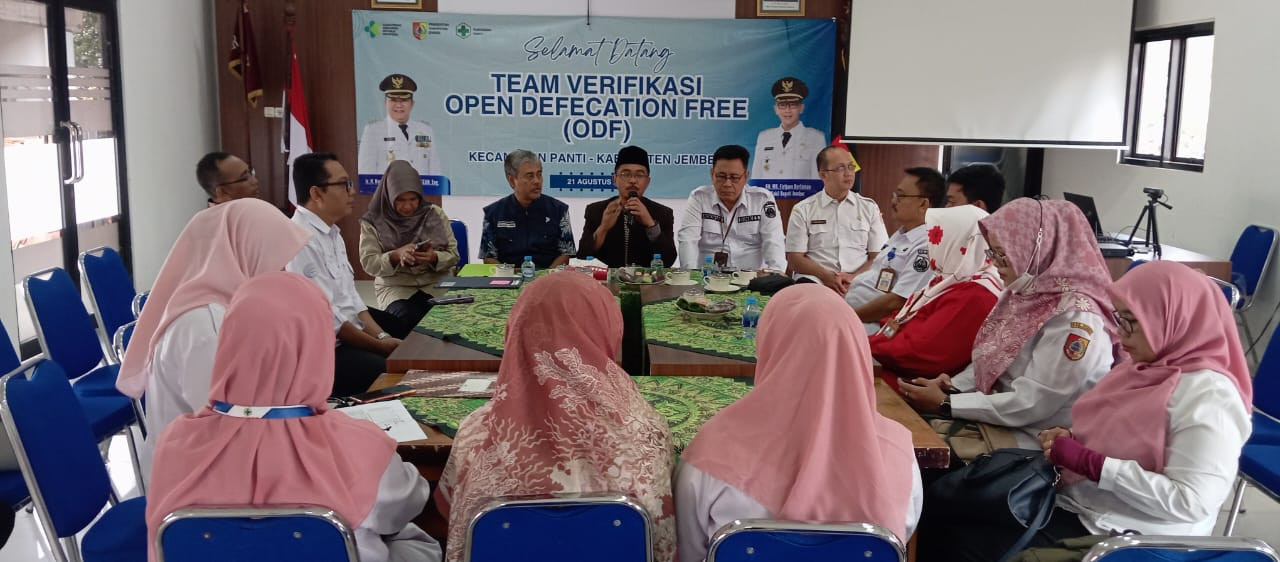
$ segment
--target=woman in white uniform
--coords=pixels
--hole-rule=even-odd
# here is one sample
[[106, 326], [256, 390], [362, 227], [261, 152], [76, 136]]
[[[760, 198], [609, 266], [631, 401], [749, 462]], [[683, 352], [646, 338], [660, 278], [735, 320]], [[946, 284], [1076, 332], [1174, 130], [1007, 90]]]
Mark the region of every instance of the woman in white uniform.
[[921, 480], [909, 430], [877, 413], [871, 357], [863, 324], [837, 293], [819, 284], [801, 284], [783, 290], [768, 303], [760, 323], [755, 388], [707, 422], [683, 453], [675, 484], [679, 561], [696, 562], [705, 559], [711, 538], [720, 527], [737, 519], [758, 518], [809, 521], [874, 523], [888, 529], [905, 543], [913, 533], [923, 502]]
[[[1158, 535], [1210, 535], [1237, 472], [1238, 456], [1250, 432], [1251, 380], [1233, 317], [1220, 289], [1201, 273], [1178, 263], [1157, 261], [1132, 270], [1111, 288], [1122, 345], [1129, 355], [1078, 401], [1073, 410], [1074, 428], [1052, 428], [1039, 435], [1047, 457], [1062, 469], [1062, 482], [1050, 526], [1052, 537], [1040, 532], [1031, 546], [1047, 546], [1055, 539], [1127, 531]], [[952, 560], [986, 560], [1003, 539], [1006, 545], [1023, 529], [970, 529], [950, 525], [936, 537]]]
[[236, 289], [249, 279], [261, 273], [280, 271], [305, 246], [309, 235], [270, 204], [258, 199], [239, 199], [198, 212], [179, 235], [160, 272], [136, 326], [131, 343], [124, 356], [116, 386], [122, 393], [138, 399], [145, 393], [145, 421], [150, 434], [139, 450], [145, 480], [150, 473], [150, 456], [154, 440], [169, 422], [184, 414], [192, 414], [206, 405], [218, 334], [227, 305]]
[[245, 283], [230, 302], [222, 328], [207, 401], [195, 414], [182, 415], [161, 433], [156, 444], [152, 485], [147, 497], [146, 516], [151, 561], [156, 559], [154, 544], [159, 525], [170, 512], [191, 507], [237, 505], [316, 505], [333, 509], [352, 530], [361, 562], [440, 562], [441, 546], [410, 521], [424, 509], [431, 489], [412, 464], [403, 462], [395, 451], [397, 444], [379, 426], [327, 408], [326, 400], [333, 383], [333, 333], [329, 303], [320, 288], [299, 274], [279, 272], [264, 274]]
[[970, 366], [952, 378], [944, 374], [932, 380], [920, 378], [899, 385], [906, 399], [920, 411], [1015, 428], [1020, 447], [1037, 448], [1037, 433], [1053, 426], [1071, 426], [1071, 407], [1077, 398], [1096, 383], [1118, 359], [1115, 325], [1106, 292], [1111, 279], [1086, 218], [1069, 202], [1022, 198], [1005, 205], [979, 223], [990, 247], [988, 254], [1007, 288], [979, 330]]

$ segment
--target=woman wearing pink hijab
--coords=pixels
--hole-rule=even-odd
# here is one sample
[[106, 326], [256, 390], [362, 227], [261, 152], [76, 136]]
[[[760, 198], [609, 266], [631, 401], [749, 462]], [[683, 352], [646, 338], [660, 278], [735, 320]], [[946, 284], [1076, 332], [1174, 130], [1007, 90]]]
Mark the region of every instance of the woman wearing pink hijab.
[[354, 419], [325, 405], [333, 379], [332, 319], [328, 301], [320, 289], [302, 275], [280, 272], [260, 275], [244, 284], [230, 302], [220, 335], [208, 402], [194, 414], [186, 414], [170, 424], [158, 438], [146, 514], [151, 560], [155, 560], [154, 544], [159, 526], [168, 514], [187, 507], [241, 505], [260, 506], [310, 504], [331, 508], [353, 529], [361, 561], [439, 561], [440, 546], [410, 521], [423, 510], [430, 490], [416, 469], [395, 454], [396, 443], [372, 422]]
[[943, 374], [932, 380], [920, 378], [899, 385], [904, 396], [917, 410], [1018, 429], [1014, 433], [1021, 448], [1037, 448], [1037, 434], [1045, 428], [1071, 425], [1071, 408], [1077, 398], [1098, 381], [1118, 359], [1115, 326], [1106, 292], [1111, 279], [1087, 221], [1077, 207], [1066, 201], [1020, 198], [1005, 205], [978, 223], [990, 248], [988, 254], [1006, 288], [977, 333], [970, 366], [952, 378]]
[[874, 523], [888, 529], [904, 542], [913, 534], [924, 497], [909, 430], [877, 413], [872, 363], [863, 324], [837, 293], [817, 284], [801, 284], [782, 290], [767, 305], [759, 326], [755, 386], [746, 396], [724, 409], [704, 425], [684, 453], [675, 479], [680, 561], [699, 562], [705, 558], [712, 534], [735, 519], [760, 518], [805, 521]]
[[536, 495], [562, 492], [624, 492], [645, 508], [651, 518], [655, 561], [672, 562], [676, 538], [671, 487], [673, 456], [671, 433], [666, 421], [646, 402], [631, 379], [614, 361], [622, 342], [623, 326], [620, 309], [613, 295], [598, 283], [576, 272], [559, 272], [538, 279], [523, 290], [511, 312], [506, 331], [505, 350], [493, 399], [465, 418], [460, 425], [436, 495], [438, 508], [450, 521], [447, 560], [461, 561], [469, 522], [488, 499], [501, 496]]
[[121, 392], [136, 399], [146, 394], [145, 422], [151, 433], [140, 449], [144, 477], [150, 473], [151, 442], [169, 422], [182, 415], [192, 413], [206, 406], [218, 335], [227, 306], [237, 288], [257, 274], [281, 270], [307, 243], [308, 234], [267, 202], [254, 198], [230, 201], [197, 213], [180, 233], [162, 267], [136, 325], [132, 340], [123, 358], [116, 385]]

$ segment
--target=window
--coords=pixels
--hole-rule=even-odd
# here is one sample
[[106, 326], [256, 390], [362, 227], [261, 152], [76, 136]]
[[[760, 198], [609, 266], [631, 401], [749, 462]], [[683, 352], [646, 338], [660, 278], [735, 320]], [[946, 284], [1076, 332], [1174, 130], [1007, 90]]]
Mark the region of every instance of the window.
[[1120, 152], [1121, 163], [1196, 171], [1203, 170], [1208, 119], [1214, 43], [1212, 22], [1137, 32], [1132, 53], [1128, 113], [1132, 128], [1129, 132], [1127, 149]]

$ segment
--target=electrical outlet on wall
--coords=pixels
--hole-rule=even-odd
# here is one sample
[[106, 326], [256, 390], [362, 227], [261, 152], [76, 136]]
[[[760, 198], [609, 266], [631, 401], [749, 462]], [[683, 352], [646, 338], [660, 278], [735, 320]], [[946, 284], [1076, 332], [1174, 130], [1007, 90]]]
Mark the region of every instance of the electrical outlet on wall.
[[284, 114], [283, 107], [264, 106], [263, 111], [264, 117], [269, 118], [283, 118]]

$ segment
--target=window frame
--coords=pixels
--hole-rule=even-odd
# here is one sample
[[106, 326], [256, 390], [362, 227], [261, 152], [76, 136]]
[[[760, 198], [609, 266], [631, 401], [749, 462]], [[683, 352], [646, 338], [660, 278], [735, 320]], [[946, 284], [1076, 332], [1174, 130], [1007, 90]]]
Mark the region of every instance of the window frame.
[[[1186, 43], [1189, 38], [1214, 36], [1214, 22], [1203, 22], [1187, 25], [1139, 31], [1135, 32], [1131, 53], [1130, 66], [1135, 71], [1130, 74], [1127, 116], [1129, 125], [1127, 146], [1119, 152], [1119, 162], [1124, 164], [1180, 170], [1202, 172], [1204, 167], [1204, 158], [1176, 157], [1177, 141], [1180, 126]], [[1160, 155], [1145, 155], [1137, 153], [1141, 88], [1146, 72], [1145, 58], [1147, 43], [1171, 40], [1163, 126]]]

